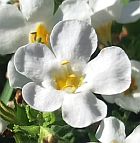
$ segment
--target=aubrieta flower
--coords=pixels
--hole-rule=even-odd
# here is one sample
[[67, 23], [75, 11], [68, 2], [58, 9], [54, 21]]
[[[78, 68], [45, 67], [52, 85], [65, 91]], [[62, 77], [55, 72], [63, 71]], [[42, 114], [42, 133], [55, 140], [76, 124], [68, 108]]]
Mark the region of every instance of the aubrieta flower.
[[85, 127], [102, 119], [106, 116], [107, 112], [107, 108], [104, 102], [96, 98], [92, 92], [96, 93], [109, 95], [119, 93], [125, 90], [129, 87], [131, 79], [131, 67], [130, 62], [127, 56], [123, 50], [118, 47], [110, 47], [103, 49], [95, 59], [88, 62], [91, 55], [96, 50], [97, 44], [97, 37], [95, 31], [91, 26], [86, 23], [82, 21], [74, 20], [70, 20], [66, 21], [62, 21], [55, 25], [50, 36], [50, 42], [53, 52], [49, 49], [46, 45], [38, 43], [30, 44], [24, 46], [20, 48], [16, 51], [14, 60], [15, 66], [17, 71], [34, 81], [29, 83], [24, 86], [22, 91], [24, 100], [33, 108], [40, 111], [47, 112], [51, 112], [56, 110], [62, 107], [62, 115], [64, 120], [70, 125], [74, 127]]
[[140, 111], [140, 62], [133, 60], [131, 60], [131, 68], [132, 72], [131, 77], [131, 82], [130, 86], [125, 92], [112, 96], [107, 96], [103, 95], [103, 97], [107, 102], [111, 103], [115, 103], [121, 107], [127, 110], [137, 113]]
[[125, 131], [125, 127], [123, 122], [118, 119], [114, 117], [107, 117], [109, 118], [105, 118], [100, 124], [97, 130], [96, 134], [96, 138], [102, 143], [139, 143], [140, 139], [140, 125], [137, 126], [130, 135], [126, 137]]
[[[43, 43], [49, 46], [49, 43], [50, 39], [49, 39], [51, 31], [54, 25], [60, 20], [73, 19], [77, 18], [78, 19], [88, 21], [90, 24], [90, 16], [91, 10], [87, 3], [85, 1], [79, 2], [81, 1], [73, 1], [71, 0], [71, 2], [67, 1], [67, 3], [71, 3], [71, 6], [68, 5], [64, 3], [58, 9], [54, 16], [53, 13], [54, 5], [53, 0], [43, 0], [39, 1], [35, 0], [20, 0], [19, 2], [20, 8], [20, 12], [15, 6], [9, 5], [5, 5], [1, 6], [2, 10], [0, 12], [1, 13], [3, 17], [1, 19], [0, 23], [9, 23], [6, 29], [2, 27], [6, 26], [4, 24], [0, 25], [0, 30], [1, 28], [4, 34], [5, 35], [1, 34], [0, 39], [1, 43], [0, 48], [0, 54], [5, 54], [12, 53], [16, 51], [18, 47], [25, 45], [29, 43], [33, 43], [38, 42]], [[9, 61], [7, 70], [10, 86], [11, 86], [15, 88], [22, 88], [23, 86], [24, 85], [30, 81], [29, 79], [17, 72], [14, 66], [13, 62], [13, 58]], [[73, 10], [77, 10], [76, 13], [73, 13]], [[81, 14], [80, 10], [81, 12], [84, 8], [84, 10]], [[6, 3], [8, 1], [2, 1]], [[22, 80], [24, 82], [19, 82]], [[8, 12], [3, 12], [6, 11]]]

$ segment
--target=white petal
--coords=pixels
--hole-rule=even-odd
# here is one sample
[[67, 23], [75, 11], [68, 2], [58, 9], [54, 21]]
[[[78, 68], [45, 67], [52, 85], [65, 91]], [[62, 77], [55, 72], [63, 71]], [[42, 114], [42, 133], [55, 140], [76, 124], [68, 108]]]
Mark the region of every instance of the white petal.
[[1, 135], [6, 129], [8, 124], [8, 122], [7, 122], [1, 118], [0, 119], [0, 131]]
[[57, 67], [57, 65], [54, 59], [55, 59], [54, 55], [53, 54], [49, 48], [42, 44], [36, 43], [32, 44], [29, 44], [24, 46], [20, 48], [19, 48], [15, 54], [15, 59], [14, 59], [16, 70], [20, 72], [22, 74], [36, 82], [41, 82], [48, 76], [48, 72], [52, 72], [49, 70], [51, 69], [53, 70], [52, 66]]
[[49, 86], [46, 88], [44, 88], [32, 82], [31, 82], [27, 84], [23, 87], [22, 94], [23, 92], [23, 98], [27, 103], [28, 104], [33, 108], [40, 111], [45, 112], [51, 112], [56, 110], [60, 108], [62, 104], [63, 99], [62, 92], [54, 89], [53, 87]]
[[107, 95], [110, 95], [120, 93], [124, 91], [129, 87], [131, 80], [131, 65], [129, 60], [127, 56], [124, 51], [121, 48], [113, 46], [112, 47], [108, 47], [102, 50], [101, 51], [97, 57], [88, 63], [87, 67], [85, 69], [86, 76], [85, 78], [85, 82], [89, 83], [89, 86], [92, 90], [95, 93]]
[[118, 21], [116, 22], [123, 23], [129, 23], [137, 21], [139, 18], [140, 20], [140, 1], [131, 1], [133, 2], [129, 2], [126, 6], [125, 4], [124, 7], [123, 7], [121, 12], [120, 17], [119, 16], [116, 20]]
[[97, 122], [101, 120], [106, 116], [107, 112], [107, 107], [105, 103], [98, 99], [90, 92], [81, 92], [74, 94], [69, 94], [64, 96], [64, 101], [62, 107], [62, 114], [63, 118], [67, 124], [71, 125], [70, 126], [78, 128], [82, 128], [88, 126], [93, 123]]
[[18, 72], [18, 70], [17, 72], [14, 65], [14, 61], [13, 58], [9, 61], [7, 69], [7, 74], [9, 81], [11, 87], [17, 88], [21, 88], [27, 83], [32, 81], [26, 77]]
[[122, 121], [121, 121], [114, 117], [107, 117], [109, 118], [105, 118], [100, 124], [97, 130], [96, 135], [95, 135], [98, 140], [103, 143], [113, 143], [113, 141], [115, 142], [122, 143], [124, 142], [126, 134], [125, 136], [125, 127]]
[[125, 143], [139, 143], [140, 141], [140, 125], [136, 127], [130, 135], [126, 138]]
[[0, 0], [0, 4], [6, 4], [12, 0]]
[[99, 0], [89, 0], [89, 4], [91, 8], [92, 8], [94, 13], [95, 13], [108, 8], [113, 5], [118, 1], [116, 0], [105, 0], [107, 1]]
[[137, 113], [140, 111], [140, 93], [134, 93], [135, 96], [138, 96], [136, 97], [134, 97], [130, 95], [131, 96], [127, 95], [129, 96], [126, 95], [126, 96], [123, 94], [120, 95], [122, 96], [118, 96], [120, 97], [115, 99], [115, 103], [126, 110], [127, 110]]
[[[50, 31], [55, 24], [55, 22], [56, 22], [53, 14], [54, 8], [54, 1], [52, 0], [20, 0], [20, 7], [23, 15], [28, 21], [34, 23], [32, 22], [36, 22], [40, 21], [43, 22], [46, 26], [47, 30]], [[59, 19], [58, 17], [57, 19]]]
[[138, 113], [140, 110], [140, 62], [132, 60], [131, 61], [132, 77], [135, 79], [137, 87], [137, 89], [133, 91], [133, 92], [128, 95], [124, 95], [124, 93], [118, 94], [120, 95], [107, 96], [103, 96], [104, 99], [108, 101], [109, 99], [110, 101], [112, 97], [113, 99], [113, 100], [116, 104], [125, 109], [133, 112]]
[[118, 18], [116, 17], [120, 17], [121, 12], [123, 5], [122, 1], [120, 0], [108, 0], [104, 2], [101, 0], [96, 0], [95, 4], [94, 8], [95, 6], [95, 10], [94, 13], [92, 17], [92, 24], [94, 27], [95, 28], [100, 28], [98, 27], [103, 26], [104, 23], [109, 23], [116, 19]]
[[114, 17], [112, 15], [111, 16], [107, 10], [104, 10], [100, 11], [92, 15], [91, 20], [91, 22], [93, 26], [95, 29], [99, 28], [105, 24], [112, 22], [113, 19], [114, 21]]
[[119, 97], [117, 96], [121, 97], [118, 95], [102, 95], [102, 96], [106, 102], [107, 101], [109, 103], [113, 103], [111, 104], [115, 103], [115, 99]]
[[67, 20], [74, 19], [82, 20], [89, 23], [90, 25], [91, 21], [90, 16], [92, 15], [92, 11], [89, 6], [85, 1], [75, 0], [65, 0], [67, 1], [63, 1], [63, 2], [60, 6], [60, 8], [63, 14], [63, 20]]
[[88, 61], [92, 53], [96, 50], [97, 44], [97, 37], [95, 31], [91, 26], [84, 22], [76, 20], [67, 20], [69, 21], [64, 21], [60, 22], [57, 24], [56, 25], [52, 31], [50, 39], [51, 44], [55, 54], [56, 54], [56, 57], [61, 60], [68, 60], [72, 61], [73, 60]]
[[0, 5], [0, 38], [0, 54], [9, 54], [15, 52], [17, 48], [28, 43], [28, 35], [29, 27], [27, 27], [23, 17], [19, 10], [14, 6], [12, 5]]

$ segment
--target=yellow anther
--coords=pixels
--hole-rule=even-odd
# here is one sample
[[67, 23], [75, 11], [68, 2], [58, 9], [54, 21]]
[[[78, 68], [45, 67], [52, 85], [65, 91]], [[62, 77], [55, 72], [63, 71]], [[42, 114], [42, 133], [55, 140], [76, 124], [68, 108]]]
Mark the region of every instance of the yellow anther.
[[76, 75], [74, 74], [69, 75], [70, 78], [76, 78]]
[[71, 63], [69, 61], [65, 60], [64, 59], [61, 63], [61, 65], [65, 65]]
[[35, 43], [36, 41], [36, 32], [32, 32], [31, 34], [30, 32], [29, 39], [29, 43]]
[[44, 24], [40, 23], [36, 26], [36, 28], [35, 32], [31, 33], [30, 32], [29, 38], [29, 42], [32, 43], [38, 42], [43, 43], [47, 45], [49, 45], [49, 39], [50, 35]]
[[[55, 85], [57, 90], [63, 90], [70, 93], [74, 93], [79, 86], [81, 86], [82, 83], [84, 78], [80, 73], [77, 73], [72, 70], [70, 62], [68, 60], [64, 60], [61, 62], [62, 72], [63, 70], [62, 74], [60, 72], [60, 76], [58, 73], [57, 77], [55, 74]], [[63, 74], [63, 76], [61, 75]]]

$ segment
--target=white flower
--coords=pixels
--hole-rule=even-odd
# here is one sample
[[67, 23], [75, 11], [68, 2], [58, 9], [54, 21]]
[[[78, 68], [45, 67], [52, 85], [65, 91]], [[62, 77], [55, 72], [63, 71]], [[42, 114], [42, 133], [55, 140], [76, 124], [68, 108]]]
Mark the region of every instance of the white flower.
[[7, 54], [14, 53], [17, 49], [19, 47], [29, 43], [29, 39], [31, 36], [29, 35], [32, 35], [31, 32], [36, 32], [37, 28], [38, 28], [40, 23], [47, 29], [48, 33], [51, 32], [52, 27], [56, 24], [56, 22], [62, 19], [61, 17], [57, 18], [57, 21], [55, 15], [53, 17], [53, 9], [54, 5], [53, 0], [39, 0], [41, 1], [33, 0], [20, 0], [20, 7], [21, 11], [19, 11], [17, 7], [13, 5], [6, 4], [0, 5], [0, 34], [0, 54], [5, 55], [3, 54]]
[[127, 56], [123, 50], [118, 47], [109, 47], [101, 51], [99, 55], [95, 59], [88, 62], [91, 55], [96, 49], [97, 45], [97, 38], [96, 34], [94, 30], [91, 26], [84, 22], [76, 20], [69, 20], [60, 22], [56, 25], [52, 31], [50, 38], [50, 42], [53, 52], [43, 44], [30, 44], [22, 47], [17, 50], [14, 61], [15, 65], [17, 71], [34, 81], [27, 84], [23, 87], [23, 98], [31, 107], [40, 111], [49, 112], [56, 110], [61, 107], [63, 119], [70, 125], [74, 127], [85, 127], [104, 118], [106, 116], [107, 108], [105, 104], [100, 100], [95, 97], [92, 92], [102, 94], [113, 94], [119, 93], [125, 90], [129, 87], [131, 78], [131, 67], [130, 62]]
[[97, 130], [96, 134], [96, 138], [102, 143], [139, 143], [140, 139], [140, 125], [135, 128], [131, 134], [127, 137], [126, 136], [125, 131], [125, 127], [122, 121], [121, 121], [114, 117], [107, 117], [109, 118], [105, 118], [100, 124]]
[[107, 102], [111, 103], [115, 103], [121, 107], [127, 110], [137, 113], [140, 111], [140, 62], [132, 60], [131, 61], [131, 65], [132, 73], [131, 78], [132, 78], [130, 87], [125, 92], [112, 96], [107, 96], [103, 95], [103, 97]]
[[126, 4], [124, 4], [122, 0], [92, 0], [88, 0], [89, 4], [93, 11], [92, 22], [95, 27], [95, 28], [100, 26], [113, 20], [114, 20], [120, 23], [129, 23], [137, 21], [139, 18], [140, 20], [140, 1], [138, 0], [129, 2]]
[[[25, 45], [29, 42], [29, 43], [33, 43], [39, 40], [39, 38], [43, 38], [41, 42], [43, 42], [48, 45], [49, 45], [49, 36], [54, 25], [57, 22], [61, 20], [72, 19], [78, 19], [88, 21], [90, 24], [90, 20], [91, 10], [87, 3], [83, 1], [81, 2], [73, 0], [69, 1], [67, 1], [68, 5], [63, 2], [63, 3], [58, 10], [54, 16], [53, 13], [53, 8], [54, 10], [53, 0], [40, 0], [42, 1], [34, 0], [21, 0], [19, 1], [21, 12], [15, 7], [6, 5], [7, 6], [2, 6], [2, 11], [1, 9], [0, 13], [3, 17], [1, 18], [0, 25], [0, 29], [4, 34], [5, 35], [1, 34], [0, 39], [1, 43], [0, 48], [0, 54], [6, 54], [11, 53], [16, 51], [18, 47]], [[16, 71], [16, 70], [13, 63], [13, 59], [12, 58], [8, 64], [8, 66], [7, 71], [9, 79], [10, 86], [11, 86], [15, 88], [22, 88], [25, 83], [28, 83], [30, 80]], [[5, 25], [2, 23], [9, 23], [9, 24], [5, 29]], [[9, 13], [15, 13], [13, 14], [9, 15], [11, 14]], [[21, 81], [21, 78], [23, 82], [19, 82]], [[72, 12], [75, 11], [74, 13]]]
[[87, 0], [89, 4], [89, 5], [92, 9], [92, 13], [93, 13], [91, 17], [91, 22], [94, 28], [95, 28], [100, 41], [103, 44], [108, 45], [108, 42], [112, 43], [111, 36], [111, 31], [112, 21], [116, 21], [120, 23], [129, 23], [137, 21], [139, 18], [140, 20], [140, 1], [134, 1], [127, 3], [129, 4], [125, 4], [124, 5], [123, 0]]

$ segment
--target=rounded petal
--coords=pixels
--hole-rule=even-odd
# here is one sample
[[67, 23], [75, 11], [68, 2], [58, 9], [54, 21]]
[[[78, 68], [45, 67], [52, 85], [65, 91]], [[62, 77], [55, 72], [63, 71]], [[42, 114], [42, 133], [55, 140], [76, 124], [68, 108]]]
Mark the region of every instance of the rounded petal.
[[115, 99], [120, 95], [102, 95], [102, 97], [103, 97], [106, 102], [107, 100], [107, 102], [112, 104], [115, 103]]
[[122, 142], [120, 143], [124, 142], [126, 134], [125, 136], [125, 127], [122, 121], [121, 121], [114, 117], [107, 117], [109, 118], [105, 118], [100, 124], [97, 130], [96, 135], [95, 135], [98, 140], [103, 143], [109, 143], [118, 142]]
[[[120, 23], [131, 23], [137, 21], [139, 18], [140, 20], [140, 1], [138, 0], [130, 2], [128, 4], [124, 5], [121, 11], [121, 13], [119, 17], [116, 17], [116, 21]], [[116, 14], [115, 12], [114, 15]]]
[[139, 143], [140, 139], [140, 126], [139, 124], [127, 138], [126, 138], [125, 142], [128, 143]]
[[109, 14], [107, 10], [103, 10], [101, 11], [96, 13], [91, 16], [91, 20], [92, 26], [96, 29], [102, 27], [100, 26], [105, 26], [103, 25], [111, 22], [112, 22], [113, 19], [114, 21], [114, 17], [113, 16]]
[[31, 80], [26, 77], [18, 72], [19, 71], [16, 71], [14, 64], [14, 59], [13, 58], [9, 61], [7, 69], [7, 74], [9, 81], [11, 87], [17, 88], [21, 88], [26, 84], [29, 82], [31, 82]]
[[90, 61], [85, 69], [85, 73], [86, 75], [85, 80], [84, 82], [88, 83], [88, 85], [92, 90], [94, 93], [106, 95], [110, 95], [120, 93], [126, 90], [130, 86], [131, 80], [131, 64], [128, 58], [128, 57], [122, 49], [118, 47], [112, 46], [113, 47], [108, 47], [103, 49], [96, 58]]
[[64, 96], [64, 99], [62, 107], [62, 116], [66, 123], [73, 127], [80, 128], [86, 127], [93, 123], [97, 122], [101, 120], [106, 116], [107, 112], [107, 108], [106, 104], [102, 101], [98, 99], [90, 92], [81, 92], [74, 94], [69, 94]]
[[134, 94], [136, 97], [131, 96], [127, 95], [129, 96], [126, 95], [126, 96], [123, 94], [120, 95], [122, 96], [118, 96], [120, 97], [115, 99], [115, 103], [126, 110], [128, 110], [136, 113], [140, 112], [140, 93], [136, 93]]
[[107, 101], [109, 102], [113, 100], [113, 103], [115, 103], [126, 110], [127, 110], [137, 113], [140, 111], [140, 62], [132, 60], [131, 61], [132, 76], [133, 80], [134, 78], [136, 83], [137, 89], [133, 91], [132, 92], [132, 93], [127, 94], [129, 95], [125, 95], [125, 93], [117, 94], [119, 95], [107, 96], [103, 95], [103, 98]]
[[92, 9], [94, 13], [95, 13], [108, 8], [116, 3], [118, 0], [108, 0], [103, 2], [103, 0], [89, 0], [89, 5]]
[[0, 54], [9, 54], [14, 52], [18, 49], [17, 48], [28, 43], [28, 32], [30, 27], [29, 26], [27, 27], [23, 17], [19, 10], [14, 6], [12, 5], [0, 5], [0, 38]]
[[111, 23], [112, 21], [117, 19], [117, 17], [120, 17], [121, 12], [123, 5], [122, 1], [120, 0], [108, 0], [104, 2], [101, 0], [96, 0], [94, 6], [94, 13], [91, 19], [92, 19], [92, 24], [94, 27], [95, 28], [99, 28], [99, 27], [104, 25], [104, 23]]
[[62, 11], [63, 15], [63, 20], [67, 20], [74, 19], [82, 20], [89, 23], [89, 24], [91, 23], [91, 19], [90, 16], [92, 15], [92, 11], [89, 6], [85, 1], [75, 0], [66, 0], [68, 1], [63, 1], [63, 2], [60, 6], [60, 10]]
[[[54, 26], [56, 21], [55, 22], [55, 18], [53, 18], [54, 14], [53, 15], [54, 7], [54, 1], [52, 0], [20, 0], [20, 8], [23, 15], [27, 20], [28, 22], [32, 22], [33, 23], [41, 21], [42, 22], [45, 24], [48, 31], [51, 31], [52, 27]], [[57, 19], [59, 19], [58, 17]]]
[[56, 54], [56, 57], [60, 60], [68, 60], [72, 61], [74, 58], [75, 62], [77, 60], [84, 61], [88, 61], [92, 53], [96, 50], [97, 44], [97, 37], [95, 31], [91, 26], [84, 22], [77, 20], [66, 20], [68, 21], [64, 21], [60, 22], [57, 24], [56, 25], [52, 31], [50, 39], [51, 44], [55, 54]]
[[22, 47], [18, 49], [15, 55], [14, 61], [16, 70], [27, 77], [33, 80], [34, 81], [39, 82], [41, 82], [49, 75], [46, 73], [50, 72], [50, 68], [51, 70], [54, 65], [55, 67], [57, 66], [55, 60], [54, 60], [55, 58], [53, 54], [49, 48], [42, 44], [36, 43], [32, 44], [29, 44]]
[[31, 82], [27, 84], [23, 87], [22, 94], [23, 92], [23, 98], [26, 102], [29, 105], [33, 108], [39, 111], [46, 112], [51, 112], [56, 110], [60, 108], [62, 104], [63, 99], [62, 92], [59, 91], [54, 89], [53, 87], [49, 86], [46, 88], [44, 88], [32, 82]]

